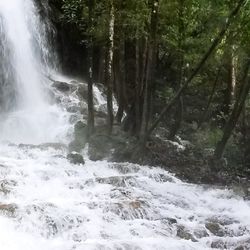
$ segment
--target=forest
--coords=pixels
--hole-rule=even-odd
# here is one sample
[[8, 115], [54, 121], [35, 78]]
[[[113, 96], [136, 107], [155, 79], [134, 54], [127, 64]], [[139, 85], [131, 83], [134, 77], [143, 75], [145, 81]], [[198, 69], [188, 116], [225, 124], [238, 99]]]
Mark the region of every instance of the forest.
[[[250, 105], [248, 93], [250, 88], [249, 69], [250, 64], [249, 57], [250, 48], [249, 43], [250, 34], [249, 19], [250, 11], [248, 1], [182, 0], [161, 1], [151, 0], [126, 1], [112, 0], [102, 1], [66, 0], [62, 1], [50, 0], [54, 13], [54, 22], [64, 33], [64, 37], [60, 37], [60, 43], [69, 48], [65, 52], [64, 48], [60, 53], [65, 70], [72, 73], [81, 74], [88, 82], [88, 132], [90, 136], [95, 130], [95, 116], [93, 106], [93, 82], [103, 83], [107, 96], [107, 133], [111, 133], [114, 124], [120, 124], [122, 130], [130, 136], [136, 138], [138, 147], [143, 148], [150, 146], [147, 142], [159, 132], [159, 128], [164, 129], [164, 138], [175, 141], [181, 138], [190, 142], [195, 150], [208, 157], [212, 170], [219, 171], [226, 164], [229, 171], [249, 176], [250, 144]], [[118, 111], [114, 112], [112, 101], [113, 97], [118, 101]], [[68, 60], [67, 53], [74, 53], [75, 59]]]

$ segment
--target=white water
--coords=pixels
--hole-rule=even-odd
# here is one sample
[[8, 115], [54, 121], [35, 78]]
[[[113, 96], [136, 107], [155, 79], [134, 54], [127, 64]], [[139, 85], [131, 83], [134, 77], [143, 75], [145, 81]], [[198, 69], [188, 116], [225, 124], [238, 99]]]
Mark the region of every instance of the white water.
[[[184, 183], [159, 168], [151, 168], [130, 164], [117, 164], [104, 161], [94, 162], [87, 160], [85, 166], [72, 165], [63, 157], [66, 153], [64, 149], [22, 147], [2, 145], [0, 151], [0, 169], [2, 178], [6, 181], [2, 186], [11, 191], [0, 196], [2, 204], [15, 204], [17, 210], [13, 213], [0, 216], [0, 242], [1, 250], [45, 250], [138, 249], [144, 250], [165, 249], [210, 249], [212, 242], [220, 240], [231, 249], [249, 239], [250, 227], [250, 204], [226, 190], [207, 188]], [[227, 236], [219, 237], [212, 234], [205, 227], [206, 221], [220, 221]], [[177, 235], [178, 226], [182, 226], [194, 235], [198, 242], [180, 239]], [[176, 219], [177, 224], [170, 224], [169, 218]]]
[[[17, 82], [18, 102], [16, 107], [1, 115], [1, 124], [0, 139], [10, 141], [0, 143], [0, 250], [7, 250], [110, 250], [117, 249], [132, 250], [211, 249], [211, 244], [221, 241], [217, 249], [234, 249], [238, 246], [243, 245], [250, 250], [250, 203], [235, 195], [231, 191], [189, 184], [182, 182], [164, 170], [126, 163], [122, 164], [110, 163], [105, 161], [93, 162], [88, 160], [85, 152], [86, 165], [71, 165], [66, 158], [67, 149], [64, 145], [41, 144], [45, 142], [67, 142], [73, 128], [69, 121], [70, 114], [63, 109], [68, 106], [81, 104], [74, 93], [65, 95], [55, 90], [55, 96], [61, 100], [61, 105], [50, 105], [45, 93], [46, 83], [41, 75], [48, 70], [48, 61], [44, 59], [49, 50], [32, 0], [0, 0], [0, 15], [4, 23], [8, 43], [13, 56], [10, 60], [13, 65]], [[220, 224], [223, 236], [214, 235], [205, 226], [206, 222], [215, 221]], [[193, 235], [197, 242], [181, 239], [179, 231], [181, 227]], [[97, 109], [105, 101], [96, 88]], [[18, 145], [18, 143], [30, 143], [39, 145]], [[75, 119], [79, 119], [82, 115], [78, 113]]]
[[[18, 143], [38, 143], [48, 141], [54, 141], [61, 137], [61, 133], [57, 134], [58, 127], [62, 130], [68, 118], [57, 106], [51, 106], [45, 91], [47, 80], [45, 76], [50, 74], [50, 66], [55, 63], [49, 61], [49, 48], [45, 34], [46, 30], [45, 26], [40, 19], [37, 11], [32, 0], [0, 0], [0, 12], [2, 31], [5, 38], [5, 43], [2, 49], [8, 51], [3, 53], [8, 57], [9, 67], [13, 69], [12, 71], [14, 83], [9, 82], [9, 85], [14, 85], [12, 90], [16, 92], [16, 98], [12, 102], [11, 108], [1, 115], [0, 127], [1, 131], [0, 139], [14, 141]], [[4, 96], [5, 100], [10, 98], [8, 96]]]

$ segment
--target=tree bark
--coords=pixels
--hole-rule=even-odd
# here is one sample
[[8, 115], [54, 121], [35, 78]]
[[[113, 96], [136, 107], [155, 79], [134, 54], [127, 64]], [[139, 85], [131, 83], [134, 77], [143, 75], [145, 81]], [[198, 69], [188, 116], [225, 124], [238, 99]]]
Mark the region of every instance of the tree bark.
[[222, 138], [218, 143], [215, 150], [214, 155], [214, 159], [219, 160], [217, 159], [221, 159], [225, 149], [225, 147], [228, 141], [232, 134], [232, 132], [236, 125], [244, 105], [245, 101], [250, 89], [250, 80], [248, 76], [248, 74], [250, 66], [250, 60], [248, 60], [245, 71], [239, 95], [236, 101], [232, 112], [230, 116], [228, 121], [225, 126]]
[[[185, 36], [184, 31], [185, 33], [184, 20], [184, 0], [179, 0], [178, 17], [178, 48], [179, 52], [178, 61], [178, 78], [177, 83], [175, 88], [175, 92], [181, 87], [183, 80], [183, 74], [184, 56], [183, 47], [185, 40]], [[173, 140], [181, 127], [181, 125], [183, 117], [183, 99], [182, 95], [178, 98], [177, 102], [176, 115], [174, 118], [174, 122], [170, 130], [169, 137], [168, 135], [169, 140]]]
[[218, 84], [221, 71], [221, 66], [217, 71], [216, 77], [214, 82], [213, 85], [210, 97], [209, 98], [209, 99], [203, 114], [201, 117], [198, 127], [198, 130], [202, 125], [205, 120], [206, 120], [210, 106], [213, 100], [213, 99], [217, 85]]
[[107, 119], [107, 123], [108, 133], [112, 133], [113, 121], [114, 120], [113, 115], [113, 88], [112, 73], [114, 46], [114, 28], [115, 20], [114, 5], [113, 0], [110, 0], [109, 20], [108, 35], [107, 53], [105, 65], [105, 77], [107, 89], [107, 110], [108, 114]]
[[88, 74], [88, 123], [87, 121], [88, 136], [90, 136], [93, 134], [94, 130], [94, 113], [93, 94], [93, 40], [91, 32], [92, 31], [93, 23], [93, 22], [94, 0], [89, 0], [88, 3], [88, 13], [89, 17], [88, 23], [90, 31], [89, 37], [88, 52], [88, 69], [89, 67]]
[[152, 0], [151, 3], [152, 7], [151, 16], [150, 30], [149, 35], [149, 41], [147, 57], [147, 64], [146, 75], [144, 93], [144, 97], [143, 108], [141, 125], [140, 136], [140, 141], [142, 145], [145, 145], [148, 127], [149, 116], [150, 108], [150, 100], [152, 93], [150, 93], [150, 90], [152, 86], [152, 83], [155, 66], [154, 64], [155, 62], [155, 57], [157, 41], [156, 42], [157, 26], [158, 16], [159, 4], [159, 0]]

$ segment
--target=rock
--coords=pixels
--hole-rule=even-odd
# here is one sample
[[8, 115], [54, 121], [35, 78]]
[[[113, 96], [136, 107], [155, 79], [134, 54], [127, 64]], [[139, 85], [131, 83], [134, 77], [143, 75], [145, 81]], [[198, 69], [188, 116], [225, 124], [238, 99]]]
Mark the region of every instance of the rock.
[[3, 212], [5, 215], [12, 216], [10, 217], [14, 216], [15, 212], [17, 208], [18, 207], [14, 204], [0, 204], [0, 212]]
[[80, 106], [73, 105], [71, 106], [70, 106], [66, 108], [68, 112], [72, 113], [76, 113], [81, 111], [81, 110]]
[[70, 91], [70, 86], [69, 84], [65, 82], [55, 81], [52, 86], [56, 88], [57, 89], [62, 92], [66, 92]]
[[186, 230], [184, 226], [178, 226], [177, 229], [177, 236], [182, 239], [189, 240], [194, 241], [192, 242], [197, 242], [197, 241], [191, 233]]
[[127, 175], [125, 176], [117, 176], [103, 177], [99, 177], [95, 179], [96, 181], [97, 182], [103, 184], [107, 184], [119, 187], [126, 187], [128, 182], [134, 179], [133, 178], [132, 176], [127, 176]]
[[128, 204], [134, 209], [138, 209], [142, 206], [141, 202], [136, 200], [137, 201], [133, 201]]
[[83, 156], [76, 152], [72, 152], [68, 154], [67, 157], [67, 159], [71, 162], [69, 163], [76, 164], [80, 164], [78, 165], [83, 164], [81, 165], [85, 164], [85, 162]]
[[66, 150], [66, 148], [67, 148], [65, 144], [61, 143], [43, 143], [38, 145], [28, 144], [19, 144], [18, 147], [21, 148], [37, 149], [46, 150], [49, 148], [52, 148], [56, 150]]
[[224, 241], [220, 240], [218, 240], [211, 243], [211, 248], [222, 249], [228, 249], [227, 246]]
[[225, 236], [225, 234], [219, 223], [213, 222], [207, 222], [205, 225], [206, 228], [213, 234], [219, 237], [221, 237]]
[[249, 250], [250, 248], [250, 238], [243, 240], [239, 242], [238, 243], [235, 249], [233, 250]]
[[200, 239], [201, 238], [208, 237], [209, 235], [205, 229], [200, 229], [202, 230], [196, 230], [194, 233], [195, 237]]
[[69, 150], [72, 151], [80, 152], [85, 146], [86, 142], [87, 134], [87, 125], [81, 121], [79, 121], [75, 124], [74, 129], [74, 139], [69, 145]]
[[78, 96], [84, 100], [87, 100], [88, 96], [88, 88], [87, 84], [82, 84], [78, 86], [77, 92]]
[[167, 218], [167, 221], [171, 224], [177, 224], [177, 220], [174, 218]]
[[6, 194], [10, 193], [10, 190], [12, 187], [17, 185], [17, 182], [13, 180], [8, 180], [4, 179], [6, 180], [1, 180], [0, 183], [0, 192], [6, 195]]
[[234, 249], [235, 250], [245, 250], [245, 247], [243, 246], [239, 246]]
[[113, 143], [112, 139], [111, 137], [104, 134], [97, 134], [93, 136], [92, 136], [89, 141], [89, 149], [88, 147], [89, 158], [94, 161], [102, 160], [108, 157], [109, 157]]

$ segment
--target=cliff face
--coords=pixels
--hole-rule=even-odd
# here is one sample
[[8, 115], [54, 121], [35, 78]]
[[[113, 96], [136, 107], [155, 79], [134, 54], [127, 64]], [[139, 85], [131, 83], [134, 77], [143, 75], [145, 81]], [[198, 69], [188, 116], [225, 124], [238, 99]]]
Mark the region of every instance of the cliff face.
[[60, 67], [65, 74], [80, 77], [84, 76], [87, 71], [86, 62], [87, 55], [86, 48], [82, 40], [82, 37], [79, 30], [77, 29], [76, 25], [68, 23], [63, 19], [62, 10], [62, 6], [63, 2], [60, 0], [48, 0], [49, 10], [47, 13], [44, 9], [45, 5], [43, 0], [37, 0], [38, 6], [40, 6], [41, 12], [48, 15], [56, 32], [56, 35], [53, 40], [54, 46], [58, 53]]

